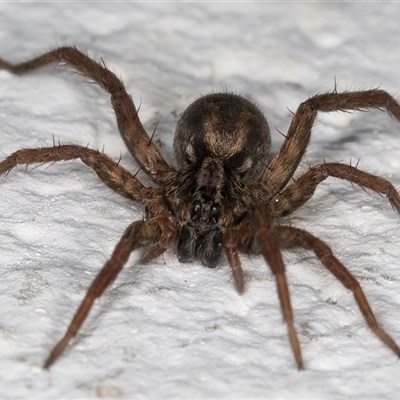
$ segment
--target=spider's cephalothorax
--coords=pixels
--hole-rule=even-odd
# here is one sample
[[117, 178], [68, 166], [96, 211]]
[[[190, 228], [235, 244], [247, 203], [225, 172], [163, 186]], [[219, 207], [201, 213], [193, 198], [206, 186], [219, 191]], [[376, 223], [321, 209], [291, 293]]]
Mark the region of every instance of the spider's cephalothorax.
[[243, 97], [228, 93], [216, 93], [201, 97], [190, 106], [183, 114], [177, 125], [174, 143], [174, 148], [179, 170], [171, 183], [166, 186], [166, 199], [170, 202], [173, 213], [179, 221], [180, 228], [178, 236], [177, 249], [178, 257], [181, 262], [189, 262], [198, 257], [206, 266], [214, 267], [218, 264], [223, 250], [222, 245], [224, 233], [229, 226], [237, 225], [251, 209], [252, 201], [248, 188], [258, 182], [265, 168], [270, 148], [270, 134], [267, 122], [264, 116], [253, 103]]
[[133, 250], [151, 244], [141, 261], [148, 262], [163, 253], [166, 249], [176, 246], [179, 261], [188, 262], [198, 258], [207, 266], [216, 267], [224, 251], [230, 265], [238, 293], [243, 292], [245, 282], [238, 252], [258, 252], [262, 254], [276, 278], [278, 294], [294, 357], [299, 368], [303, 366], [301, 351], [295, 327], [281, 249], [300, 248], [313, 251], [322, 264], [347, 288], [351, 290], [371, 330], [400, 358], [400, 348], [378, 323], [358, 281], [332, 253], [328, 245], [310, 233], [292, 226], [277, 224], [279, 218], [290, 214], [309, 200], [320, 183], [329, 177], [339, 178], [386, 196], [394, 209], [400, 212], [400, 195], [389, 181], [342, 163], [324, 163], [312, 166], [296, 178], [292, 179], [307, 148], [317, 112], [327, 112], [375, 108], [384, 109], [400, 121], [400, 105], [387, 92], [376, 89], [366, 91], [322, 94], [311, 97], [298, 107], [281, 148], [269, 164], [270, 135], [266, 119], [257, 107], [243, 97], [227, 93], [216, 93], [202, 97], [188, 107], [178, 123], [174, 144], [178, 170], [169, 166], [144, 130], [135, 107], [122, 82], [101, 63], [96, 62], [73, 47], [60, 47], [24, 63], [13, 65], [0, 58], [0, 69], [5, 69], [15, 74], [22, 74], [54, 62], [63, 62], [94, 81], [110, 94], [120, 134], [131, 154], [157, 186], [147, 188], [135, 176], [101, 152], [77, 145], [56, 145], [44, 148], [18, 150], [0, 163], [0, 175], [7, 173], [18, 164], [33, 164], [78, 159], [94, 170], [98, 176], [108, 187], [129, 199], [143, 203], [146, 207], [146, 218], [130, 224], [117, 244], [110, 258], [94, 280], [63, 337], [53, 349], [45, 364], [46, 369], [56, 360], [80, 328], [94, 302], [117, 276]]

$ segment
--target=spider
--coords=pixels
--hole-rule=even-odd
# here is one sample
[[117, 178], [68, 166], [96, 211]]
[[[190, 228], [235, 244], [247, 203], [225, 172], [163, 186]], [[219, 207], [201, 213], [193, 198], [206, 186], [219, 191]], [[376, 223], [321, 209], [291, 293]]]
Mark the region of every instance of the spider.
[[244, 287], [244, 278], [239, 256], [239, 252], [261, 254], [269, 265], [276, 279], [277, 289], [282, 311], [295, 361], [299, 369], [303, 369], [303, 359], [294, 321], [281, 249], [301, 248], [312, 251], [322, 264], [347, 288], [351, 290], [366, 321], [373, 332], [400, 358], [400, 348], [378, 323], [358, 281], [333, 254], [327, 244], [307, 231], [277, 223], [279, 218], [290, 214], [308, 201], [319, 184], [329, 177], [339, 178], [386, 196], [394, 209], [400, 212], [400, 195], [389, 181], [360, 170], [353, 166], [332, 162], [311, 166], [296, 179], [292, 179], [307, 148], [317, 112], [326, 112], [368, 109], [383, 109], [400, 121], [400, 105], [387, 92], [378, 89], [351, 92], [318, 94], [302, 103], [294, 114], [288, 132], [280, 149], [268, 165], [271, 140], [268, 124], [262, 112], [248, 99], [231, 93], [213, 93], [201, 97], [189, 106], [178, 121], [174, 141], [177, 169], [168, 165], [143, 128], [136, 109], [121, 80], [105, 66], [104, 62], [96, 62], [74, 47], [66, 46], [57, 48], [28, 61], [14, 65], [0, 58], [0, 68], [21, 75], [54, 62], [63, 62], [102, 87], [110, 95], [119, 131], [129, 151], [156, 186], [147, 188], [136, 177], [103, 153], [89, 148], [71, 144], [41, 148], [17, 150], [0, 163], [0, 174], [6, 174], [18, 164], [44, 163], [78, 159], [95, 171], [102, 182], [114, 191], [134, 201], [143, 203], [145, 210], [144, 218], [129, 225], [118, 242], [111, 256], [93, 281], [62, 339], [55, 346], [43, 366], [48, 369], [61, 354], [80, 328], [95, 301], [118, 275], [133, 250], [146, 247], [140, 262], [148, 263], [170, 248], [175, 248], [179, 261], [185, 263], [200, 260], [204, 266], [214, 268], [219, 264], [224, 252], [231, 268], [237, 291], [242, 294]]

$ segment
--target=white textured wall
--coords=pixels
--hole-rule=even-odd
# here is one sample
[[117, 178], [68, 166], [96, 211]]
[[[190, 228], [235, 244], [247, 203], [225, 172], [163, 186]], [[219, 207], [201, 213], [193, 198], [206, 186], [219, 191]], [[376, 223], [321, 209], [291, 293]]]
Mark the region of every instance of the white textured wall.
[[[400, 362], [369, 330], [352, 296], [309, 253], [299, 252], [284, 254], [306, 371], [297, 372], [282, 319], [273, 277], [261, 258], [242, 257], [248, 289], [241, 297], [235, 291], [227, 262], [214, 271], [197, 264], [180, 265], [171, 251], [145, 267], [136, 264], [134, 254], [123, 272], [94, 308], [75, 341], [49, 372], [40, 368], [53, 345], [59, 340], [89, 285], [129, 223], [142, 217], [143, 209], [107, 189], [88, 168], [77, 161], [25, 169], [21, 167], [0, 179], [0, 398], [255, 398], [394, 399], [400, 391]], [[282, 140], [275, 128], [285, 131], [298, 104], [312, 94], [333, 90], [335, 79], [341, 91], [380, 86], [396, 96], [400, 88], [399, 4], [393, 3], [117, 3], [63, 3], [0, 3], [0, 55], [19, 62], [60, 44], [73, 44], [104, 62], [122, 77], [136, 104], [142, 103], [140, 115], [148, 132], [160, 121], [156, 140], [169, 163], [173, 160], [171, 145], [177, 117], [198, 95], [224, 89], [250, 95], [267, 114], [272, 128], [275, 151]], [[383, 198], [331, 179], [321, 184], [313, 200], [289, 218], [292, 225], [307, 229], [324, 239], [360, 281], [381, 324], [400, 344], [400, 219]], [[108, 96], [69, 69], [51, 67], [20, 79], [0, 70], [0, 152], [2, 158], [21, 147], [49, 146], [53, 140], [105, 149], [106, 153], [133, 171], [137, 169], [118, 135]], [[400, 186], [400, 126], [381, 112], [323, 115], [316, 127], [303, 167], [326, 160], [359, 163], [359, 167], [383, 176]]]

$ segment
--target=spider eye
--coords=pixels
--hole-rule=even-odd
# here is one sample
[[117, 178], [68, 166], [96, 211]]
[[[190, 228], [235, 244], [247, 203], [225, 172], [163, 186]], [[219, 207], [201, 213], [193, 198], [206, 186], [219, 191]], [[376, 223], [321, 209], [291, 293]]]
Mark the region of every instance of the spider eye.
[[202, 205], [200, 201], [198, 200], [197, 200], [193, 202], [192, 207], [192, 211], [194, 214], [198, 214], [201, 210], [202, 209]]
[[220, 213], [221, 209], [220, 205], [214, 203], [211, 207], [210, 211], [212, 216], [215, 217]]

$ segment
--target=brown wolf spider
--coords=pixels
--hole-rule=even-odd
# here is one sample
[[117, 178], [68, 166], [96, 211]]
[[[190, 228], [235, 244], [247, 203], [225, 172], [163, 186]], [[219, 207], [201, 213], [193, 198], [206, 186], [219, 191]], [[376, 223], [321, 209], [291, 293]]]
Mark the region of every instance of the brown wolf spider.
[[157, 186], [147, 188], [133, 175], [101, 152], [77, 145], [56, 145], [52, 147], [18, 150], [0, 163], [0, 175], [7, 173], [18, 164], [44, 163], [78, 159], [93, 169], [107, 186], [121, 195], [144, 204], [146, 210], [144, 219], [129, 225], [108, 260], [91, 285], [64, 336], [53, 349], [43, 367], [50, 368], [80, 328], [95, 301], [118, 275], [133, 250], [147, 246], [147, 250], [141, 261], [146, 263], [161, 255], [167, 249], [175, 246], [179, 261], [188, 262], [198, 259], [207, 267], [216, 267], [225, 251], [239, 293], [243, 293], [244, 285], [243, 273], [238, 253], [262, 253], [276, 278], [278, 294], [292, 349], [298, 368], [303, 368], [301, 350], [294, 323], [288, 287], [280, 249], [302, 248], [313, 251], [322, 264], [347, 288], [351, 290], [366, 321], [373, 332], [400, 358], [400, 349], [393, 339], [379, 326], [358, 281], [334, 255], [324, 242], [307, 231], [290, 226], [278, 225], [276, 219], [288, 215], [308, 201], [313, 195], [317, 185], [329, 177], [343, 179], [386, 196], [394, 208], [400, 213], [400, 196], [391, 183], [380, 177], [369, 174], [352, 166], [338, 163], [325, 163], [313, 166], [289, 183], [297, 169], [309, 143], [312, 128], [318, 112], [325, 112], [384, 108], [400, 122], [400, 106], [387, 92], [376, 89], [366, 91], [318, 94], [301, 103], [293, 118], [281, 149], [267, 166], [270, 147], [270, 133], [266, 119], [257, 107], [245, 98], [229, 93], [214, 93], [201, 97], [187, 108], [177, 124], [174, 146], [178, 169], [169, 166], [144, 130], [135, 107], [122, 82], [102, 63], [96, 62], [73, 47], [60, 47], [24, 63], [13, 65], [0, 58], [0, 68], [16, 74], [23, 74], [54, 62], [63, 62], [98, 84], [110, 95], [120, 134], [132, 155]]

